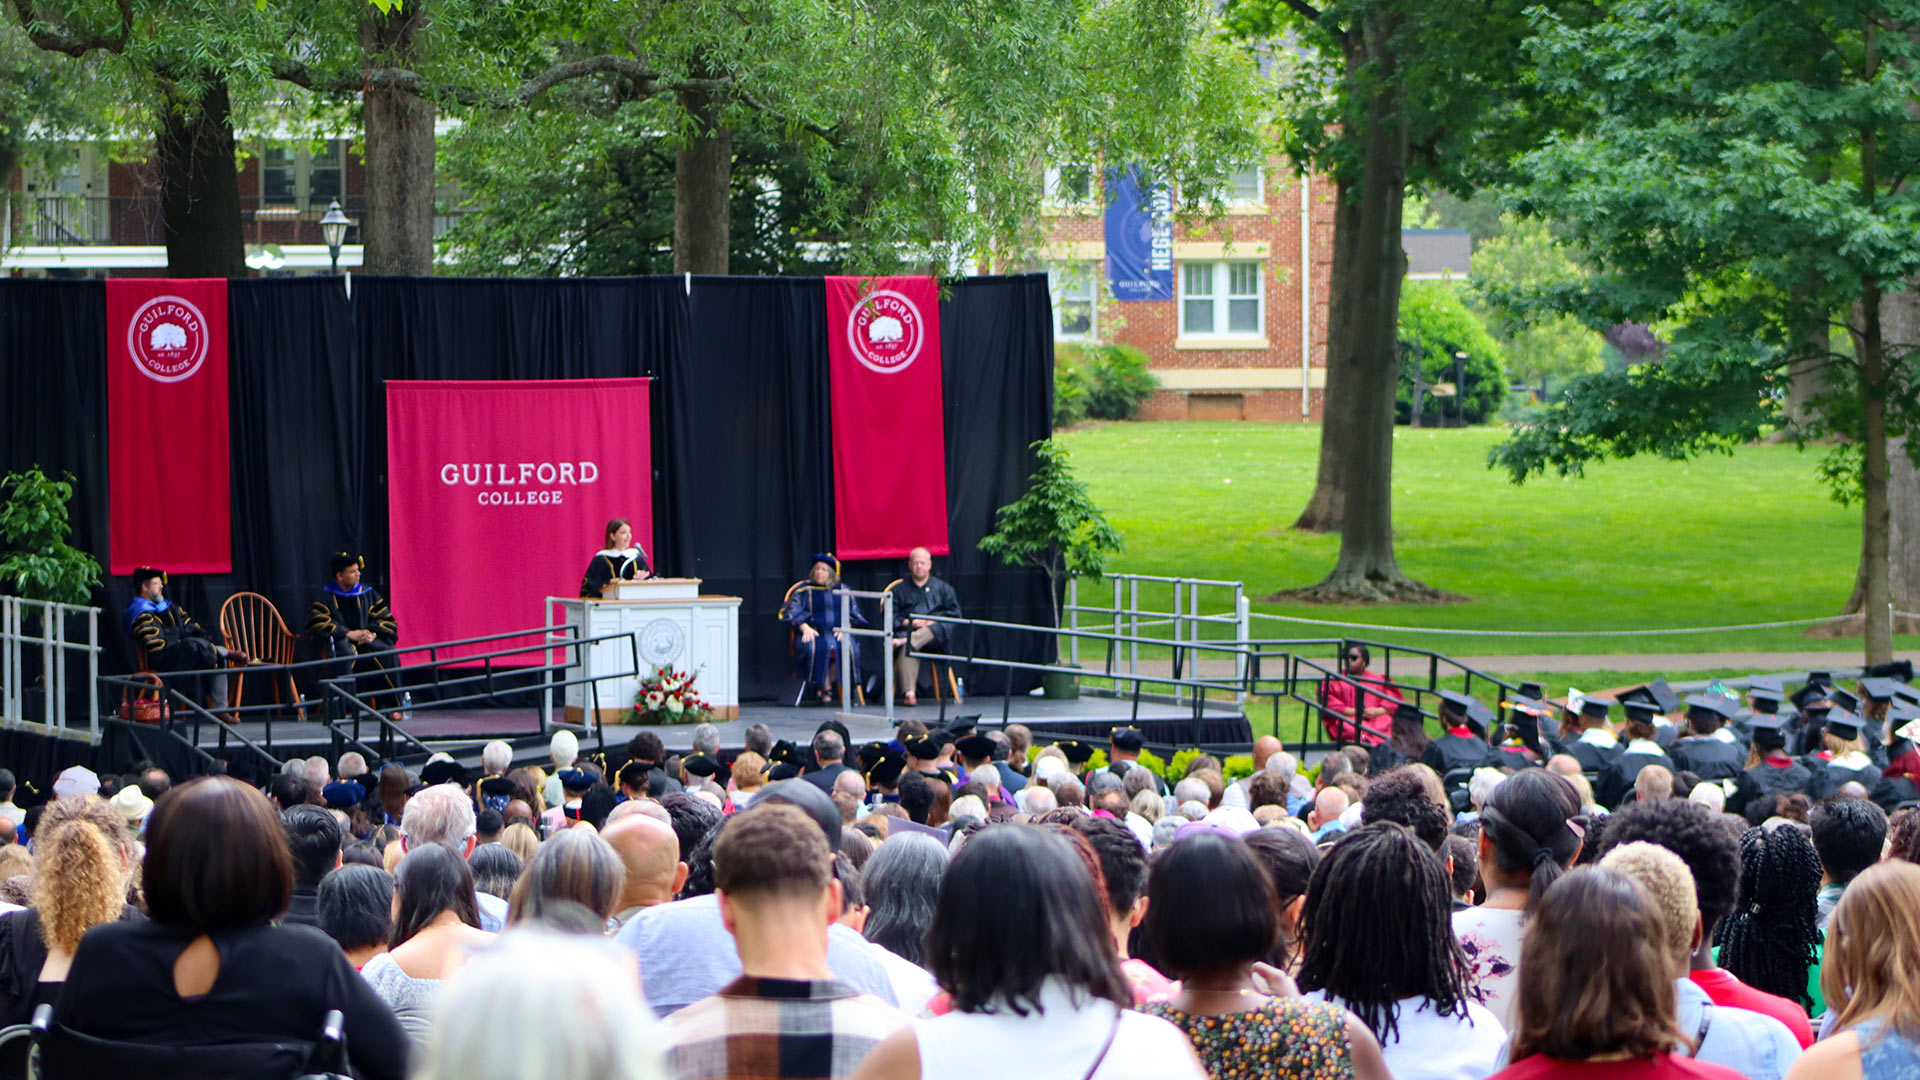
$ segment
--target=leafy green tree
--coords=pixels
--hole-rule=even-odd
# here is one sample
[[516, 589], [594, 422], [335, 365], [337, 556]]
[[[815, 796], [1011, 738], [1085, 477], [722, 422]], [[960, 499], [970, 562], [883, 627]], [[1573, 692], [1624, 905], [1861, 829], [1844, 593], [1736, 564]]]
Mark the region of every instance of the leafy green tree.
[[1340, 556], [1325, 581], [1291, 596], [1336, 602], [1445, 599], [1443, 594], [1405, 576], [1394, 557], [1391, 517], [1392, 428], [1399, 359], [1393, 324], [1379, 313], [1398, 310], [1406, 263], [1400, 236], [1406, 191], [1448, 190], [1463, 195], [1502, 173], [1516, 149], [1531, 145], [1569, 106], [1534, 80], [1525, 44], [1534, 32], [1527, 13], [1535, 0], [1232, 0], [1230, 23], [1245, 37], [1300, 50], [1302, 70], [1283, 83], [1284, 143], [1294, 160], [1331, 174], [1338, 191], [1329, 304], [1329, 356], [1317, 485], [1295, 528], [1341, 532]]
[[1455, 383], [1456, 361], [1461, 365], [1463, 375], [1451, 400], [1430, 398], [1422, 404], [1424, 415], [1457, 414], [1468, 423], [1480, 424], [1497, 413], [1506, 395], [1507, 381], [1504, 351], [1462, 299], [1462, 286], [1445, 281], [1410, 282], [1401, 295], [1398, 329], [1399, 340], [1408, 357], [1400, 373], [1395, 415], [1400, 422], [1409, 422], [1412, 413], [1413, 367], [1416, 363], [1426, 383]]
[[1054, 626], [1058, 627], [1061, 584], [1069, 577], [1099, 577], [1105, 572], [1108, 558], [1122, 549], [1124, 541], [1092, 501], [1084, 482], [1073, 475], [1068, 452], [1048, 438], [1029, 445], [1039, 461], [1021, 498], [998, 509], [994, 532], [980, 540], [979, 550], [1009, 563], [1033, 566], [1047, 574]]
[[9, 494], [0, 507], [0, 583], [0, 592], [31, 599], [85, 605], [100, 581], [100, 567], [92, 557], [68, 543], [71, 533], [68, 507], [73, 491], [70, 479], [52, 480], [36, 467], [0, 478], [0, 484]]
[[1473, 306], [1485, 318], [1503, 346], [1508, 370], [1531, 385], [1600, 371], [1605, 339], [1565, 313], [1531, 310], [1518, 298], [1582, 283], [1587, 273], [1567, 248], [1555, 239], [1545, 221], [1505, 215], [1498, 234], [1480, 243], [1474, 251], [1471, 282]]
[[[1784, 423], [1798, 436], [1836, 435], [1859, 448], [1858, 487], [1863, 517], [1861, 590], [1869, 662], [1890, 660], [1889, 444], [1913, 436], [1920, 409], [1913, 369], [1920, 330], [1911, 284], [1920, 269], [1920, 194], [1908, 177], [1920, 153], [1920, 4], [1910, 0], [1626, 0], [1595, 26], [1574, 26], [1543, 9], [1536, 56], [1545, 88], [1591, 102], [1596, 115], [1587, 131], [1530, 154], [1519, 206], [1557, 222], [1582, 249], [1597, 273], [1588, 281], [1545, 290], [1543, 300], [1598, 327], [1633, 319], [1656, 325], [1669, 345], [1657, 359], [1577, 380], [1538, 425], [1521, 430], [1490, 457], [1517, 481], [1548, 469], [1576, 475], [1588, 461], [1647, 452], [1674, 459], [1732, 448]], [[1791, 369], [1808, 359], [1825, 371], [1820, 404], [1799, 420], [1783, 411]], [[1829, 325], [1851, 341], [1845, 352], [1826, 345]]]

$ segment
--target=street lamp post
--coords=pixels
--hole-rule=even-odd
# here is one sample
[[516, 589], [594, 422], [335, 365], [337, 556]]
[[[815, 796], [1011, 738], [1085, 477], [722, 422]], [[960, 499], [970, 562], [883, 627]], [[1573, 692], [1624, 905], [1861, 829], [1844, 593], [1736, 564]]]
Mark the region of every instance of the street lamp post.
[[339, 274], [339, 260], [346, 233], [354, 223], [345, 216], [337, 199], [335, 199], [319, 223], [325, 243], [329, 250], [333, 274]]
[[1463, 425], [1464, 365], [1468, 357], [1468, 353], [1461, 351], [1456, 351], [1454, 369], [1455, 403], [1456, 425]]

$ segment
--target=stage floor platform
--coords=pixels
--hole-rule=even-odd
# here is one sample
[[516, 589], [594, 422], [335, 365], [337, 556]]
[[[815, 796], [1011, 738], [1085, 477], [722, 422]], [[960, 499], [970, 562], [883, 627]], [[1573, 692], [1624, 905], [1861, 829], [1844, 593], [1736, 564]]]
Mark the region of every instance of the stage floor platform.
[[[1250, 746], [1252, 733], [1247, 717], [1232, 702], [1209, 702], [1195, 732], [1191, 705], [1141, 700], [1136, 720], [1132, 701], [1088, 696], [1061, 701], [1025, 696], [980, 696], [948, 708], [947, 717], [975, 716], [983, 726], [998, 727], [1004, 707], [1009, 722], [1024, 724], [1046, 738], [1080, 738], [1104, 742], [1111, 728], [1134, 722], [1155, 746], [1178, 748], [1199, 744], [1219, 748]], [[724, 748], [742, 747], [747, 726], [765, 722], [777, 739], [807, 742], [825, 719], [838, 719], [847, 726], [856, 744], [891, 738], [895, 723], [916, 718], [931, 727], [939, 726], [939, 705], [925, 702], [915, 708], [897, 707], [892, 724], [878, 708], [795, 707], [762, 702], [742, 704], [738, 720], [716, 722]], [[477, 757], [479, 745], [496, 737], [515, 742], [517, 762], [544, 757], [544, 745], [530, 734], [538, 730], [537, 708], [513, 709], [418, 710], [405, 729], [417, 739], [460, 758]], [[332, 735], [323, 725], [289, 720], [272, 724], [272, 750], [279, 758], [325, 752]], [[670, 752], [690, 750], [693, 725], [606, 725], [603, 738], [609, 750], [618, 749], [641, 730], [654, 730]], [[266, 723], [249, 720], [237, 729], [255, 742], [266, 742]], [[218, 730], [203, 726], [199, 744], [210, 749], [218, 744]], [[374, 744], [377, 733], [372, 725], [364, 725], [363, 739]]]

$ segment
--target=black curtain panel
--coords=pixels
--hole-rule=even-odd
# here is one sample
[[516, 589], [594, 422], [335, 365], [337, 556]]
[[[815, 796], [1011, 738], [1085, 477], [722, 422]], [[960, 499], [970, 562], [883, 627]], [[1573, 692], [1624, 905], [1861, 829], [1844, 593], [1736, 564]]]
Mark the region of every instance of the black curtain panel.
[[[267, 594], [297, 634], [325, 576], [326, 554], [347, 548], [367, 555], [370, 581], [386, 589], [385, 380], [653, 377], [656, 562], [665, 573], [702, 577], [708, 590], [742, 596], [742, 697], [767, 698], [791, 693], [785, 628], [775, 617], [787, 586], [804, 574], [809, 554], [834, 546], [824, 288], [819, 279], [676, 277], [558, 280], [335, 277], [234, 281], [229, 289], [230, 380], [234, 519], [233, 574], [174, 579], [171, 594], [210, 627], [233, 591]], [[1034, 462], [1026, 444], [1049, 434], [1052, 355], [1048, 292], [1042, 275], [969, 279], [950, 286], [941, 304], [951, 554], [934, 571], [954, 583], [970, 616], [1042, 624], [1049, 614], [1043, 576], [987, 559], [976, 550], [998, 507], [1018, 497]], [[104, 288], [95, 282], [0, 280], [0, 469], [39, 466], [75, 476], [75, 543], [105, 560], [107, 528]], [[132, 587], [123, 579], [106, 582], [94, 600], [108, 612], [106, 670], [129, 670], [133, 661], [118, 624]], [[1052, 657], [1047, 636], [994, 634], [973, 643], [981, 654], [1035, 661]], [[848, 564], [848, 583], [874, 590], [904, 573], [903, 560]], [[970, 690], [992, 692], [1009, 684], [983, 670]], [[598, 537], [560, 539], [588, 550]], [[1032, 677], [1015, 677], [1015, 692], [1034, 685]]]

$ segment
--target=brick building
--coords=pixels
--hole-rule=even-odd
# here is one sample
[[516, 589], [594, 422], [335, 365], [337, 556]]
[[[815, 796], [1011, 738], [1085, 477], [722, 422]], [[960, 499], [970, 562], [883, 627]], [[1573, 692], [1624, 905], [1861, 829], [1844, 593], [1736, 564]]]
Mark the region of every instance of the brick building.
[[1144, 350], [1160, 386], [1143, 408], [1144, 419], [1320, 420], [1326, 368], [1327, 309], [1334, 214], [1334, 186], [1322, 176], [1304, 185], [1285, 158], [1277, 156], [1234, 174], [1223, 219], [1195, 227], [1174, 224], [1174, 300], [1117, 302], [1107, 286], [1103, 209], [1091, 178], [1063, 169], [1048, 169], [1048, 243], [1042, 253], [1054, 283], [1056, 343], [1096, 342], [1126, 344]]

